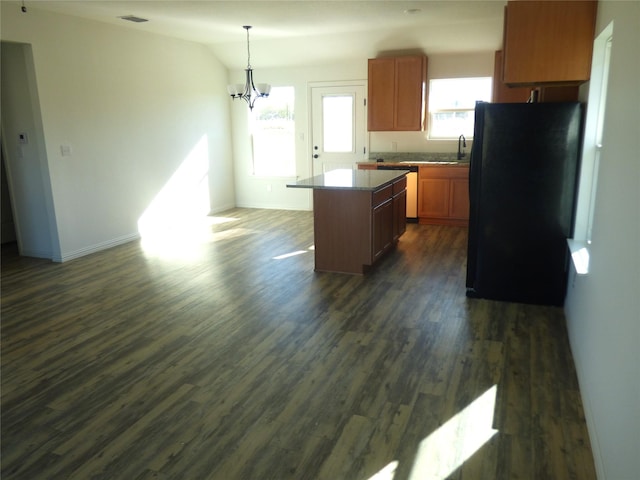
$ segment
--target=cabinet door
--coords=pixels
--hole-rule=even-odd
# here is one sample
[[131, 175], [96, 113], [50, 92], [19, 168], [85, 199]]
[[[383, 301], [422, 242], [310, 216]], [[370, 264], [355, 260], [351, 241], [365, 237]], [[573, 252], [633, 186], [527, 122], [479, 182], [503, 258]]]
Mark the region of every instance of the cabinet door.
[[449, 214], [450, 180], [447, 178], [421, 178], [419, 184], [419, 217], [428, 217], [447, 218]]
[[407, 193], [405, 189], [393, 197], [393, 240], [396, 241], [406, 230], [406, 209]]
[[411, 131], [418, 131], [422, 130], [423, 124], [423, 102], [425, 87], [425, 67], [426, 57], [418, 56], [396, 57], [395, 86], [395, 91], [396, 99], [394, 125], [394, 130]]
[[389, 131], [394, 129], [395, 62], [395, 58], [378, 58], [376, 59], [369, 59], [368, 66], [368, 130], [373, 131]]
[[538, 83], [581, 83], [589, 79], [596, 17], [597, 1], [576, 1], [509, 1], [505, 15], [503, 80], [507, 84], [518, 85], [530, 85]]
[[530, 95], [530, 87], [510, 87], [503, 82], [503, 51], [496, 51], [494, 57], [494, 72], [493, 83], [492, 102], [497, 103], [526, 103]]
[[[525, 103], [530, 98], [532, 86], [522, 87], [510, 87], [503, 82], [503, 71], [502, 67], [503, 59], [502, 51], [495, 51], [492, 103]], [[547, 103], [556, 102], [570, 102], [579, 100], [579, 86], [557, 86], [534, 87], [538, 92], [538, 101]]]
[[372, 261], [374, 261], [384, 253], [391, 245], [393, 241], [393, 216], [394, 212], [393, 207], [393, 200], [390, 199], [373, 209], [373, 217], [372, 221], [373, 235], [373, 257]]
[[463, 219], [468, 220], [469, 216], [469, 181], [466, 179], [451, 179], [450, 188], [450, 200], [449, 217], [456, 219]]

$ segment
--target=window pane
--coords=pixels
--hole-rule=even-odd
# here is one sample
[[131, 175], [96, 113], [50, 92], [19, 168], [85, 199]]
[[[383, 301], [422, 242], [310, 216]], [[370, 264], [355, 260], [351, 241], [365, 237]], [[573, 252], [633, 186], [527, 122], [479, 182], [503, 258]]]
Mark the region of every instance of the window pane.
[[323, 96], [323, 152], [337, 153], [353, 152], [353, 97], [349, 95], [347, 96]]
[[462, 133], [467, 138], [472, 138], [474, 127], [474, 110], [468, 110], [466, 111], [444, 112], [440, 112], [432, 114], [430, 120], [431, 129], [430, 130], [430, 138], [458, 138]]
[[429, 129], [429, 138], [444, 139], [457, 138], [462, 134], [472, 139], [474, 126], [474, 113], [476, 101], [491, 101], [492, 77], [470, 78], [432, 79], [429, 85], [429, 112], [430, 116]]
[[429, 106], [430, 111], [445, 109], [474, 109], [476, 101], [491, 101], [491, 89], [492, 81], [491, 77], [479, 77], [477, 78], [463, 78], [441, 79], [434, 79], [430, 81]]
[[294, 87], [273, 87], [268, 98], [258, 99], [250, 115], [253, 147], [253, 174], [261, 176], [295, 176], [295, 140], [294, 117]]

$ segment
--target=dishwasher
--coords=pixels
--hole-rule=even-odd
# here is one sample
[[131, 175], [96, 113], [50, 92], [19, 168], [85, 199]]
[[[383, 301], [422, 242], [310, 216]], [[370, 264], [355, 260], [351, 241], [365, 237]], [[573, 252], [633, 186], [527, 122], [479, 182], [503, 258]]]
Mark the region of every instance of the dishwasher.
[[406, 212], [407, 222], [418, 223], [418, 217], [417, 213], [418, 201], [417, 189], [418, 185], [418, 166], [414, 166], [382, 165], [378, 162], [377, 167], [378, 170], [409, 170], [409, 173], [406, 175], [407, 179], [407, 193]]

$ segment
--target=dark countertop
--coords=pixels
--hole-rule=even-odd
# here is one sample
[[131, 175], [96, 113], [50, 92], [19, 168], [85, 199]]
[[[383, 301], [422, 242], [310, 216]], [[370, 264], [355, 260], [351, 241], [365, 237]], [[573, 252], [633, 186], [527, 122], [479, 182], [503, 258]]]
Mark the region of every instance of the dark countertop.
[[324, 174], [305, 179], [299, 180], [291, 184], [287, 184], [287, 187], [294, 188], [329, 189], [340, 189], [357, 190], [374, 191], [391, 183], [409, 173], [409, 170], [365, 170], [340, 169], [331, 171]]
[[468, 166], [470, 161], [470, 151], [466, 151], [464, 157], [458, 160], [456, 152], [369, 152], [369, 162], [361, 162], [365, 164], [376, 163], [376, 160], [382, 159], [384, 164], [390, 164], [395, 166], [397, 164], [414, 166], [427, 165], [457, 165]]
[[468, 159], [459, 160], [459, 161], [454, 160], [448, 161], [435, 160], [415, 161], [388, 161], [378, 162], [374, 160], [359, 162], [358, 161], [358, 165], [367, 165], [390, 166], [408, 166], [406, 167], [415, 166], [433, 165], [437, 166], [441, 165], [448, 166], [456, 166], [469, 167], [470, 163]]

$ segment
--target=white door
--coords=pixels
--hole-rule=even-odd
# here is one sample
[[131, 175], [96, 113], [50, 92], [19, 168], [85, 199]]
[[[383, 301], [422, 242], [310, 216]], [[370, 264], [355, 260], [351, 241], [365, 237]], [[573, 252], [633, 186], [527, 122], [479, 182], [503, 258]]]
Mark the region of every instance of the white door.
[[312, 136], [312, 170], [314, 176], [339, 168], [356, 168], [356, 162], [367, 159], [366, 110], [365, 106], [366, 86], [363, 82], [345, 85], [317, 86], [311, 86], [312, 112], [312, 124], [311, 128]]

